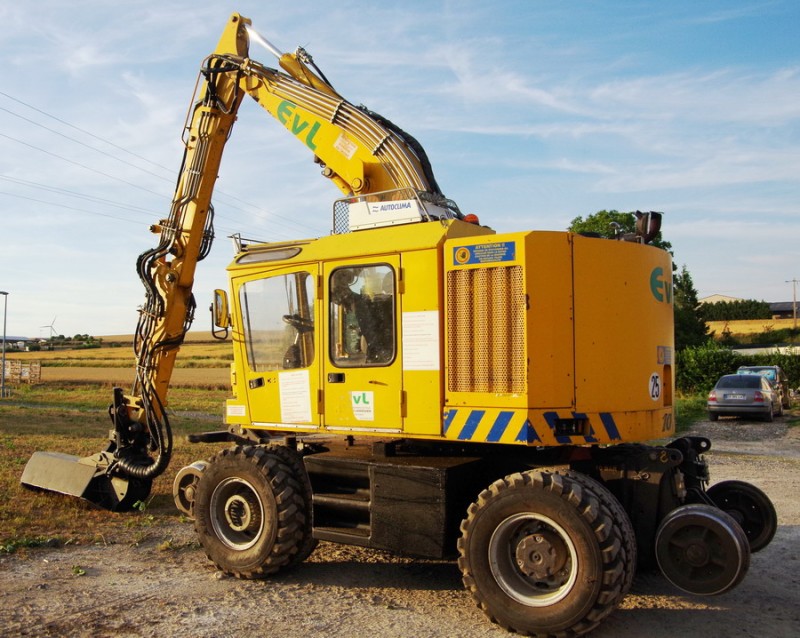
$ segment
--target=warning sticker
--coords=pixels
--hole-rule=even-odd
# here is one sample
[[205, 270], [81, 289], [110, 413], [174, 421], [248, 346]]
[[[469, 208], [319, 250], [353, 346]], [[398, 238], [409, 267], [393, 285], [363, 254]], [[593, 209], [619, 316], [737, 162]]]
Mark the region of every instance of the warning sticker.
[[492, 243], [453, 247], [453, 262], [457, 265], [480, 264], [512, 261], [516, 259], [515, 250], [516, 242], [497, 242]]
[[335, 140], [333, 147], [338, 151], [346, 158], [349, 160], [354, 156], [357, 149], [357, 145], [342, 134]]

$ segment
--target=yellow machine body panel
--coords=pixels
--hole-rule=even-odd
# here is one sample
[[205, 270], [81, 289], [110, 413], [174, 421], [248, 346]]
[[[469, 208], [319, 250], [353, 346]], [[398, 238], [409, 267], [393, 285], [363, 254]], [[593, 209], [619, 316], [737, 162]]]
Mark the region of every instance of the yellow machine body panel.
[[532, 232], [501, 235], [469, 242], [451, 241], [445, 247], [445, 264], [448, 287], [446, 313], [447, 387], [443, 434], [446, 438], [465, 441], [557, 445], [651, 440], [674, 432], [672, 416], [673, 376], [672, 372], [673, 328], [671, 293], [671, 259], [665, 251], [635, 243], [605, 240], [554, 232]]
[[235, 353], [233, 376], [235, 397], [227, 403], [227, 423], [249, 428], [285, 431], [359, 434], [542, 446], [651, 440], [673, 433], [671, 257], [664, 251], [636, 243], [588, 238], [563, 232], [526, 232], [497, 235], [488, 229], [461, 221], [449, 220], [366, 230], [293, 243], [254, 245], [241, 252], [230, 267]]

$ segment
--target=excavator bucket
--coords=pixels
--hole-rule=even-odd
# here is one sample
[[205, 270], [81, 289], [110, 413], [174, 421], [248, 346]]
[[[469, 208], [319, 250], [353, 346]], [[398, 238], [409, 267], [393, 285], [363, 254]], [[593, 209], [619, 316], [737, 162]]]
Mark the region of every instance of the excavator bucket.
[[107, 452], [102, 452], [90, 457], [81, 457], [55, 452], [35, 452], [26, 465], [21, 478], [22, 485], [31, 489], [51, 491], [81, 498], [103, 508], [115, 511], [127, 511], [149, 496], [151, 481], [110, 476], [107, 471], [111, 457]]

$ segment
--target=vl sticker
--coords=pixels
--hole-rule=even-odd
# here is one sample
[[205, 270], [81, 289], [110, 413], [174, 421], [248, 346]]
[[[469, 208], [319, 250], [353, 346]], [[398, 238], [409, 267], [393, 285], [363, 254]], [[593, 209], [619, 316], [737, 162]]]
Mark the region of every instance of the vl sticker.
[[662, 392], [662, 384], [660, 375], [658, 373], [654, 373], [650, 375], [649, 386], [649, 391], [650, 397], [654, 402], [660, 399]]
[[351, 395], [351, 405], [355, 419], [361, 421], [374, 421], [374, 393], [371, 391], [354, 391], [350, 393]]

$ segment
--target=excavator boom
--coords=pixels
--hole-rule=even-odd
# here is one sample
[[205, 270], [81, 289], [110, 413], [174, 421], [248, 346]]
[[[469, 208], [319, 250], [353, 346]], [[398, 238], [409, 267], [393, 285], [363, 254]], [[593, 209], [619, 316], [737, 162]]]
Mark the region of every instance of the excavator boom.
[[[137, 270], [146, 292], [134, 338], [136, 360], [135, 379], [129, 395], [116, 388], [109, 411], [113, 425], [107, 450], [86, 458], [48, 452], [36, 452], [26, 466], [21, 481], [26, 486], [78, 496], [110, 509], [125, 510], [148, 495], [152, 481], [168, 467], [172, 451], [172, 434], [166, 410], [168, 389], [177, 353], [192, 322], [196, 305], [192, 291], [197, 263], [209, 253], [214, 236], [212, 194], [224, 150], [245, 94], [250, 96], [312, 152], [315, 161], [322, 166], [322, 175], [330, 179], [345, 195], [361, 196], [400, 188], [426, 194], [428, 200], [442, 205], [454, 216], [460, 215], [453, 203], [445, 199], [436, 183], [425, 152], [416, 140], [384, 118], [363, 107], [355, 107], [339, 95], [313, 64], [311, 57], [302, 48], [293, 54], [281, 53], [253, 30], [249, 19], [233, 13], [214, 52], [204, 60], [184, 130], [184, 156], [168, 217], [150, 227], [160, 237], [156, 246], [138, 257]], [[250, 39], [261, 43], [276, 55], [283, 71], [268, 67], [250, 58]]]

